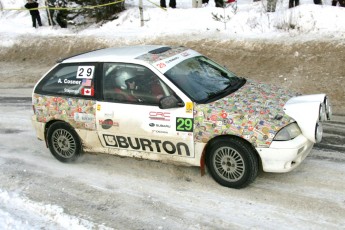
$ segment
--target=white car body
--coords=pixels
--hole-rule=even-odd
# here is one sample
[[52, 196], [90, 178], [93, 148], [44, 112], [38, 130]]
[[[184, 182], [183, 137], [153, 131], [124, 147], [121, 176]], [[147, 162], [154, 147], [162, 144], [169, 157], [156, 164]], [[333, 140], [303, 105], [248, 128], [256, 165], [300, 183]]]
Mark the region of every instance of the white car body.
[[[238, 98], [243, 98], [244, 87], [237, 92], [212, 103], [201, 104], [194, 101], [172, 82], [167, 79], [164, 74], [178, 64], [192, 57], [202, 56], [198, 52], [188, 49], [184, 49], [169, 56], [154, 60], [146, 60], [152, 56], [145, 56], [149, 51], [162, 48], [162, 46], [141, 46], [128, 48], [111, 48], [80, 55], [64, 60], [49, 71], [36, 85], [33, 94], [33, 103], [35, 110], [32, 120], [39, 139], [46, 140], [47, 132], [47, 125], [55, 120], [67, 122], [73, 127], [80, 138], [84, 152], [99, 152], [181, 164], [204, 167], [205, 148], [210, 140], [220, 135], [233, 135], [241, 138], [252, 144], [261, 159], [263, 170], [267, 172], [288, 172], [298, 166], [310, 152], [315, 142], [319, 141], [322, 134], [321, 120], [331, 119], [331, 108], [326, 95], [322, 94], [302, 96], [286, 96], [287, 100], [283, 108], [265, 109], [260, 108], [251, 110], [251, 115], [241, 115], [234, 109], [228, 112], [229, 104], [235, 104], [244, 111], [255, 106], [242, 103]], [[184, 106], [166, 109], [162, 109], [155, 105], [147, 105], [113, 102], [97, 98], [97, 86], [88, 86], [90, 90], [81, 96], [74, 97], [83, 87], [79, 81], [86, 82], [91, 79], [96, 84], [97, 73], [100, 63], [116, 63], [118, 62], [139, 65], [150, 70], [183, 101]], [[88, 67], [93, 76], [81, 75], [80, 80], [58, 80], [60, 85], [66, 85], [64, 92], [72, 95], [45, 95], [36, 90], [46, 76], [60, 65], [67, 65], [79, 62], [78, 72], [81, 67]], [[299, 135], [290, 140], [274, 140], [275, 136], [285, 125], [293, 122], [297, 123], [301, 131]], [[267, 100], [268, 106], [275, 106], [273, 97], [281, 98], [269, 91], [262, 100]], [[250, 94], [256, 83], [249, 80], [247, 93], [256, 98], [257, 93]], [[212, 108], [217, 108], [223, 104], [227, 104], [227, 108], [221, 108], [213, 114]], [[79, 87], [76, 91], [68, 88], [68, 84]], [[260, 101], [251, 100], [255, 104], [260, 105]], [[265, 119], [272, 121], [275, 125], [270, 125]], [[244, 119], [243, 127], [239, 126]], [[233, 129], [235, 124], [237, 128]]]

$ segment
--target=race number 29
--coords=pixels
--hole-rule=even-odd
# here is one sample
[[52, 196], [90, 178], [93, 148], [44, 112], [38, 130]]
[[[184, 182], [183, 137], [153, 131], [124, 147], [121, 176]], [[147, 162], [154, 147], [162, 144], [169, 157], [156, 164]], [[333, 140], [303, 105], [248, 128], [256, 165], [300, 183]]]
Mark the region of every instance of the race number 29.
[[188, 132], [192, 132], [193, 130], [193, 118], [187, 118], [177, 117], [176, 120], [176, 129], [177, 131]]
[[94, 74], [94, 66], [78, 66], [77, 75], [76, 79], [77, 78], [82, 79], [92, 79]]

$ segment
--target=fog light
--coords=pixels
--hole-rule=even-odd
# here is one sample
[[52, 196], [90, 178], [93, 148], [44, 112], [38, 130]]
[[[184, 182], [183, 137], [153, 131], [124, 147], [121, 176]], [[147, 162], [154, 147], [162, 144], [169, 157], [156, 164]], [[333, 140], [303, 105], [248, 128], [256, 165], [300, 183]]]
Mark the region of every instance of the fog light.
[[298, 149], [298, 151], [297, 155], [299, 155], [304, 149], [304, 147], [300, 147], [302, 148]]
[[325, 105], [326, 116], [327, 120], [331, 120], [332, 114], [332, 110], [330, 102], [328, 98], [329, 97], [325, 97], [324, 103]]
[[326, 120], [325, 104], [323, 103], [321, 103], [319, 109], [319, 121], [323, 121]]
[[317, 123], [315, 129], [315, 139], [316, 143], [317, 143], [321, 142], [323, 133], [323, 129], [321, 123]]
[[330, 120], [331, 120], [332, 116], [332, 110], [331, 106], [327, 107], [326, 106], [326, 111], [327, 119]]

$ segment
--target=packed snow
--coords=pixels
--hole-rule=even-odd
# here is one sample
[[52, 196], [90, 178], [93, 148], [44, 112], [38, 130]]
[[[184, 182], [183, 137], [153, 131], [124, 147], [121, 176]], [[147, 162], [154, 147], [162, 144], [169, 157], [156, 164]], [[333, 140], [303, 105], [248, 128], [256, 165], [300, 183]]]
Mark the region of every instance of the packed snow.
[[[324, 5], [315, 5], [312, 0], [301, 0], [299, 6], [288, 9], [288, 0], [278, 0], [275, 13], [267, 13], [265, 9], [267, 1], [238, 0], [236, 12], [231, 6], [224, 9], [215, 7], [214, 1], [210, 0], [209, 4], [199, 8], [192, 8], [192, 0], [178, 0], [176, 9], [168, 8], [164, 9], [159, 7], [159, 0], [143, 0], [144, 18], [144, 26], [140, 26], [140, 20], [138, 4], [138, 0], [126, 0], [125, 5], [126, 10], [120, 13], [118, 19], [113, 21], [95, 25], [83, 30], [71, 26], [66, 29], [62, 29], [58, 26], [50, 27], [48, 23], [46, 11], [40, 10], [44, 27], [37, 29], [32, 28], [31, 18], [28, 11], [24, 9], [25, 0], [1, 0], [3, 9], [0, 15], [0, 26], [1, 45], [12, 45], [16, 37], [29, 35], [48, 36], [62, 35], [71, 36], [75, 35], [84, 36], [94, 36], [110, 38], [114, 37], [129, 40], [152, 38], [161, 36], [178, 35], [202, 38], [215, 38], [226, 39], [237, 38], [288, 39], [296, 36], [300, 39], [324, 38], [322, 39], [345, 38], [345, 8], [337, 6], [331, 6], [331, 0], [324, 0]], [[212, 14], [229, 16], [230, 20], [225, 23], [213, 19]], [[39, 0], [40, 6], [44, 6], [44, 0]]]

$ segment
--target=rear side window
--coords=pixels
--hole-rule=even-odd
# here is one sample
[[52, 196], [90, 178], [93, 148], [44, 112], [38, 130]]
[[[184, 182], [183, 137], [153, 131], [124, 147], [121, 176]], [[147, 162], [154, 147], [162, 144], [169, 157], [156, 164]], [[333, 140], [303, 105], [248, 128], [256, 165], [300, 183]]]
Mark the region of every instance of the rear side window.
[[95, 92], [94, 87], [95, 71], [96, 67], [95, 64], [75, 63], [77, 64], [62, 64], [58, 66], [45, 76], [43, 80], [39, 83], [36, 89], [35, 93], [45, 94], [52, 95], [61, 95], [70, 96], [93, 97]]

